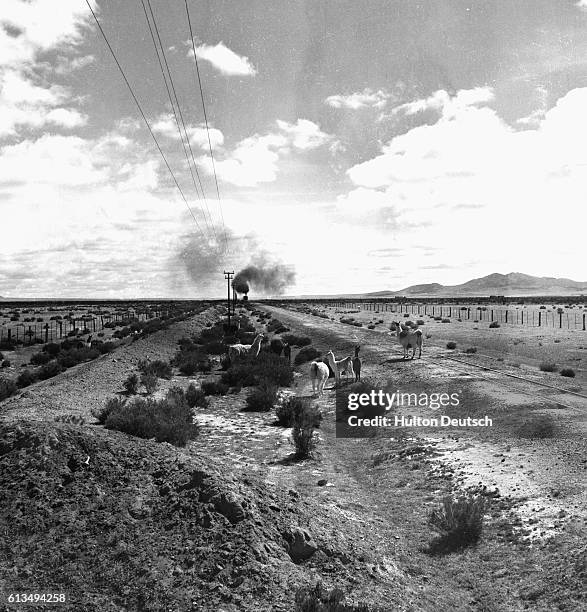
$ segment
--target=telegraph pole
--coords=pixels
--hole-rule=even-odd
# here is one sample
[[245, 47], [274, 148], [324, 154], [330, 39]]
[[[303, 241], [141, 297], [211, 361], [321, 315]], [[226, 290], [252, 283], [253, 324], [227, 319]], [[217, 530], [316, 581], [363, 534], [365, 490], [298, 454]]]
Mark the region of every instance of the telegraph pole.
[[228, 291], [227, 295], [228, 317], [228, 321], [229, 331], [230, 329], [230, 325], [231, 305], [231, 301], [230, 282], [232, 278], [234, 275], [234, 271], [230, 272], [223, 271], [225, 278], [227, 281], [227, 287]]

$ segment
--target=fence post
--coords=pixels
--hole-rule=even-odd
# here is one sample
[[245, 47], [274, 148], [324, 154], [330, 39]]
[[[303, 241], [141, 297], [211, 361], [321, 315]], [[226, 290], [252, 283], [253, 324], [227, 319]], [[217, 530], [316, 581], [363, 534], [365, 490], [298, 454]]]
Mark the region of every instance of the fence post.
[[505, 313], [505, 323], [508, 323], [508, 310], [506, 310]]
[[541, 319], [542, 311], [539, 311], [538, 316], [539, 314], [538, 319], [538, 325], [540, 328], [541, 324]]
[[559, 328], [562, 329], [562, 313], [559, 313]]
[[583, 325], [582, 327], [583, 331], [586, 331], [586, 315], [587, 314], [583, 313]]

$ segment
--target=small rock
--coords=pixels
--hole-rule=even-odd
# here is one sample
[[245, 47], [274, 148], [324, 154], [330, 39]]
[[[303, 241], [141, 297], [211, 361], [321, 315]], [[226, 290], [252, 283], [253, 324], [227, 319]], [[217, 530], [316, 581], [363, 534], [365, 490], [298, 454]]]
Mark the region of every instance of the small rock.
[[322, 479], [317, 482], [318, 487], [319, 486], [323, 486], [327, 485], [328, 482], [327, 479]]
[[298, 563], [309, 558], [317, 551], [318, 547], [307, 530], [300, 527], [292, 527], [288, 533], [284, 536], [289, 545], [288, 554], [294, 563]]

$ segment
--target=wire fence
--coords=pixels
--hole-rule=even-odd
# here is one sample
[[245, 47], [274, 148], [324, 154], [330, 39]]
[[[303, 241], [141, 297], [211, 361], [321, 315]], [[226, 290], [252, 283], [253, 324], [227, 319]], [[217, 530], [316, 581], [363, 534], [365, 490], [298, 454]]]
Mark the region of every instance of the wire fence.
[[95, 315], [84, 315], [64, 317], [60, 319], [54, 317], [47, 321], [24, 322], [16, 321], [6, 321], [0, 327], [0, 342], [31, 344], [42, 342], [50, 342], [68, 337], [73, 337], [85, 334], [99, 332], [107, 328], [112, 328], [130, 324], [134, 322], [142, 322], [168, 315], [167, 311], [159, 311], [137, 312], [129, 311], [122, 313], [107, 313]]
[[411, 316], [426, 315], [435, 317], [477, 322], [484, 322], [508, 325], [513, 325], [586, 331], [587, 312], [560, 308], [550, 309], [524, 308], [503, 308], [487, 306], [431, 304], [384, 302], [334, 302], [326, 304], [341, 309], [349, 309], [369, 311], [376, 313], [395, 313], [402, 316], [406, 314]]

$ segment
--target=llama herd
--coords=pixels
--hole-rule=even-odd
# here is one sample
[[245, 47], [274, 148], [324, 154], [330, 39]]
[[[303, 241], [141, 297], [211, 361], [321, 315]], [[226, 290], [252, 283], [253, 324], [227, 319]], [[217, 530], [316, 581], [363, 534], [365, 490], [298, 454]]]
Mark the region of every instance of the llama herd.
[[[333, 372], [336, 387], [340, 386], [342, 373], [347, 381], [349, 374], [355, 382], [361, 381], [361, 368], [362, 364], [359, 354], [361, 346], [357, 344], [354, 348], [354, 358], [350, 355], [338, 360], [331, 349], [326, 355], [326, 361], [313, 361], [310, 365], [310, 377], [314, 394], [322, 395], [327, 380]], [[422, 356], [423, 335], [421, 330], [408, 327], [394, 321], [390, 325], [391, 335], [395, 334], [404, 352], [403, 359], [407, 359], [409, 355], [409, 350], [412, 349], [411, 359], [413, 360], [417, 349], [419, 353], [418, 358]], [[255, 338], [252, 344], [235, 344], [228, 347], [228, 355], [230, 360], [233, 364], [240, 359], [249, 357], [256, 358], [259, 354], [262, 341], [266, 336], [260, 332]], [[291, 358], [291, 347], [286, 343], [283, 348], [283, 354], [290, 362]]]

